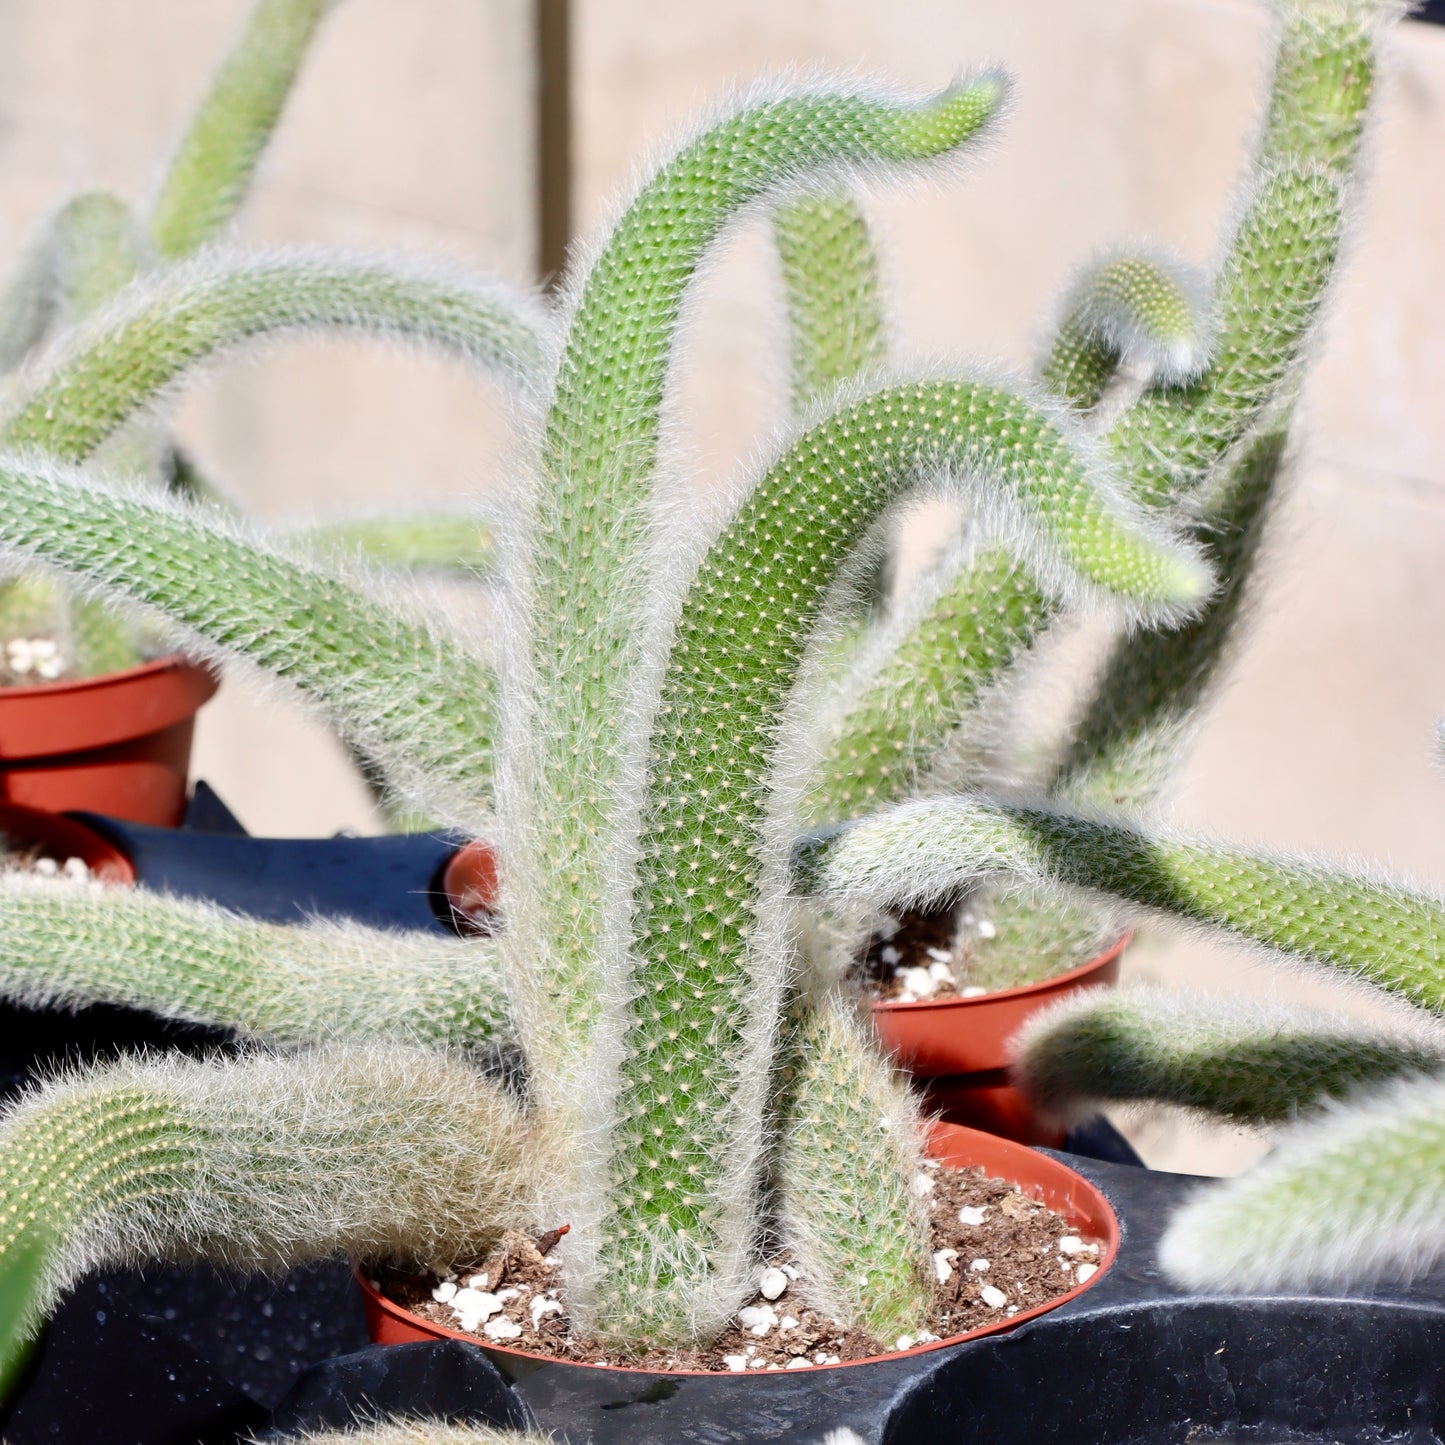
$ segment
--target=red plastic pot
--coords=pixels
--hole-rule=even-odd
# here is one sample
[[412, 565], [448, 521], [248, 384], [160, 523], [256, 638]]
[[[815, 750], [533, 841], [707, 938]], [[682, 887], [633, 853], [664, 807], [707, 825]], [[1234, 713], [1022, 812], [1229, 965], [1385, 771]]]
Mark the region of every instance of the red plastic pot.
[[448, 915], [445, 919], [463, 936], [491, 932], [491, 920], [498, 898], [499, 882], [496, 852], [492, 845], [482, 840], [475, 840], [459, 848], [447, 861], [440, 878], [440, 890], [446, 901]]
[[131, 861], [115, 845], [78, 821], [29, 807], [8, 803], [0, 803], [0, 834], [9, 846], [17, 850], [38, 850], [40, 854], [62, 864], [69, 858], [79, 857], [88, 867], [92, 876], [108, 883], [133, 885], [137, 879]]
[[0, 799], [52, 812], [85, 810], [158, 826], [178, 825], [184, 809], [195, 713], [218, 688], [218, 678], [210, 669], [175, 655], [116, 673], [80, 681], [0, 689]]
[[921, 1086], [930, 1106], [949, 1122], [992, 1132], [1027, 1144], [1057, 1147], [1063, 1142], [1063, 1129], [1038, 1117], [1025, 1097], [1008, 1083], [1009, 1042], [1031, 1016], [1070, 994], [1116, 983], [1122, 955], [1132, 937], [1132, 931], [1090, 962], [1043, 982], [967, 998], [961, 997], [910, 1002], [875, 1001], [869, 1006], [880, 1042]]
[[[816, 1370], [844, 1369], [934, 1351], [966, 1341], [1007, 1331], [1074, 1298], [1103, 1278], [1118, 1253], [1120, 1234], [1117, 1217], [1102, 1191], [1064, 1163], [1006, 1139], [944, 1122], [931, 1127], [927, 1148], [930, 1156], [957, 1167], [981, 1166], [990, 1176], [1005, 1179], [1060, 1213], [1081, 1232], [1104, 1243], [1099, 1269], [1089, 1280], [1053, 1300], [965, 1334], [848, 1364], [809, 1366]], [[559, 1364], [548, 1357], [495, 1344], [431, 1322], [384, 1298], [358, 1265], [353, 1271], [361, 1290], [371, 1338], [380, 1345], [458, 1339], [483, 1349], [505, 1376], [517, 1380], [545, 1365]], [[718, 1378], [734, 1378], [728, 1373], [691, 1370], [661, 1371], [567, 1361], [567, 1368], [613, 1371], [624, 1374], [700, 1375]]]

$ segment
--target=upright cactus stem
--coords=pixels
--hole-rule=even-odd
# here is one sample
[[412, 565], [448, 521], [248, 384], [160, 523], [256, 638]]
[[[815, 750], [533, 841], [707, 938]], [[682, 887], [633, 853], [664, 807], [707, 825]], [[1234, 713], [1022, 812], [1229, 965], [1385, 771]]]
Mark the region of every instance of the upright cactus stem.
[[881, 365], [887, 351], [877, 258], [866, 221], [855, 201], [847, 195], [804, 196], [779, 209], [774, 219], [774, 236], [782, 268], [789, 321], [793, 411], [800, 415], [838, 384], [854, 379]]
[[920, 1120], [904, 1085], [880, 1055], [854, 1010], [836, 997], [798, 1002], [792, 1010], [780, 1051], [779, 1102], [783, 1124], [777, 1146], [776, 1171], [781, 1225], [805, 1277], [829, 1313], [889, 1344], [928, 1328], [930, 1243], [926, 1211], [915, 1185], [922, 1159]]
[[746, 107], [686, 145], [641, 189], [581, 280], [546, 422], [537, 488], [524, 555], [516, 558], [517, 590], [529, 603], [525, 648], [516, 658], [518, 743], [503, 760], [517, 774], [501, 788], [505, 828], [527, 852], [517, 871], [536, 889], [518, 897], [514, 956], [525, 1003], [517, 1012], [524, 1043], [539, 1063], [538, 1092], [565, 1115], [575, 1110], [580, 1089], [597, 1074], [590, 1063], [603, 1000], [626, 985], [597, 962], [625, 951], [626, 880], [617, 876], [615, 844], [635, 822], [634, 790], [623, 785], [643, 734], [621, 726], [637, 702], [639, 650], [656, 572], [647, 554], [653, 517], [652, 490], [664, 381], [685, 288], [713, 242], [741, 209], [807, 180], [855, 167], [904, 169], [957, 153], [984, 129], [1003, 96], [1001, 77], [988, 73], [922, 102], [901, 102], [854, 93], [788, 92]]
[[241, 38], [228, 57], [192, 121], [172, 161], [150, 216], [150, 228], [158, 253], [169, 260], [185, 256], [214, 240], [233, 216], [250, 185], [254, 169], [277, 122], [315, 30], [334, 0], [258, 0]]
[[1217, 568], [1222, 583], [1202, 614], [1171, 632], [1153, 632], [1119, 641], [1113, 648], [1051, 784], [1052, 792], [1080, 806], [1108, 809], [1149, 807], [1177, 763], [1212, 687], [1229, 658], [1266, 521], [1287, 453], [1286, 420], [1259, 433], [1231, 460], [1200, 506], [1193, 530]]

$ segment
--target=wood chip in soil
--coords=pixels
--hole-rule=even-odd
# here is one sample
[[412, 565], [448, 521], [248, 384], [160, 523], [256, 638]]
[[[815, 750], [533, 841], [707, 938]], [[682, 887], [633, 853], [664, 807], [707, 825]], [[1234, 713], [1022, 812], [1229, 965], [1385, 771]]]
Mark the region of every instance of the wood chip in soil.
[[882, 1342], [805, 1304], [807, 1285], [787, 1252], [773, 1254], [759, 1269], [759, 1289], [723, 1334], [706, 1349], [656, 1350], [624, 1359], [592, 1339], [573, 1337], [565, 1311], [565, 1287], [547, 1235], [536, 1241], [512, 1232], [485, 1258], [435, 1270], [423, 1278], [387, 1268], [373, 1272], [373, 1281], [390, 1300], [439, 1325], [478, 1336], [479, 1341], [571, 1361], [658, 1370], [766, 1371], [845, 1363], [976, 1330], [1057, 1298], [1094, 1274], [1103, 1255], [1102, 1242], [1081, 1234], [1062, 1217], [1011, 1184], [985, 1175], [981, 1169], [957, 1170], [927, 1160], [916, 1184], [928, 1200], [933, 1232], [933, 1314], [928, 1332]]

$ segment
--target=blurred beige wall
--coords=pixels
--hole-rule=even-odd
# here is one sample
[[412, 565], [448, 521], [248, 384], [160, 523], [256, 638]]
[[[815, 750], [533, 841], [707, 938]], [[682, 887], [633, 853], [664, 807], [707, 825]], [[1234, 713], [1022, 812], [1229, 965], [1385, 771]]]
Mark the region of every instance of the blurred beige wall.
[[[900, 354], [1029, 362], [1062, 287], [1091, 252], [1122, 240], [1154, 239], [1205, 261], [1220, 234], [1268, 62], [1263, 7], [1231, 0], [733, 0], [709, 8], [648, 0], [575, 0], [576, 214], [588, 234], [640, 156], [738, 79], [788, 67], [844, 67], [933, 88], [980, 60], [1002, 60], [1016, 75], [1016, 106], [996, 145], [959, 180], [869, 198], [887, 254]], [[1445, 705], [1445, 406], [1445, 31], [1409, 24], [1399, 33], [1364, 216], [1306, 399], [1297, 482], [1277, 525], [1250, 641], [1180, 780], [1181, 822], [1272, 845], [1379, 856], [1426, 879], [1445, 883], [1445, 779], [1431, 757], [1433, 724]], [[532, 250], [530, 4], [506, 0], [342, 0], [321, 36], [240, 229], [246, 243], [306, 240], [444, 249], [460, 261], [525, 280]], [[257, 364], [220, 368], [180, 406], [179, 432], [237, 497], [267, 518], [500, 485], [501, 407], [442, 367], [375, 351], [310, 344], [281, 347]], [[81, 185], [142, 195], [245, 7], [244, 0], [0, 1], [0, 263], [14, 256], [44, 209]], [[781, 417], [779, 298], [766, 236], [757, 224], [740, 228], [696, 291], [673, 411], [676, 459], [703, 479], [728, 475]], [[375, 826], [363, 795], [324, 732], [232, 685], [202, 723], [198, 765], [258, 833]], [[1270, 992], [1276, 975], [1230, 950], [1150, 934], [1132, 953], [1134, 974]], [[1137, 1130], [1155, 1162], [1227, 1170], [1257, 1153], [1259, 1143], [1147, 1119]], [[1328, 984], [1288, 982], [1290, 993], [1334, 998]]]

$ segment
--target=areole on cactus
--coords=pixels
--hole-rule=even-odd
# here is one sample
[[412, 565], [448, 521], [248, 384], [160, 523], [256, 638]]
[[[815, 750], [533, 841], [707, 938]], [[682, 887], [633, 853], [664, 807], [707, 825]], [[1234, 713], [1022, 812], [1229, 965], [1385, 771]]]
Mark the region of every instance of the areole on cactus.
[[[126, 1062], [38, 1087], [0, 1130], [0, 1189], [14, 1249], [43, 1215], [54, 1223], [46, 1304], [85, 1268], [157, 1254], [262, 1265], [346, 1251], [425, 1262], [484, 1244], [498, 1229], [570, 1221], [562, 1256], [572, 1323], [627, 1353], [706, 1340], [744, 1298], [765, 1222], [799, 1253], [817, 1300], [884, 1339], [922, 1326], [928, 1253], [910, 1186], [918, 1145], [916, 1110], [832, 986], [833, 958], [801, 960], [800, 940], [818, 909], [939, 896], [990, 873], [1080, 888], [1237, 932], [1435, 1006], [1442, 905], [1420, 894], [1175, 838], [1074, 809], [1150, 800], [1224, 653], [1282, 450], [1282, 427], [1338, 256], [1383, 7], [1300, 0], [1282, 7], [1273, 96], [1237, 213], [1207, 285], [1150, 252], [1110, 254], [1072, 292], [1038, 380], [885, 364], [874, 256], [849, 177], [905, 175], [963, 155], [996, 117], [1005, 85], [988, 71], [924, 98], [852, 84], [762, 88], [671, 156], [579, 266], [560, 316], [497, 291], [324, 256], [202, 257], [143, 276], [69, 334], [13, 400], [0, 473], [0, 548], [215, 655], [284, 679], [378, 765], [396, 796], [500, 848], [504, 931], [495, 939], [404, 938], [348, 926], [270, 927], [160, 896], [47, 891], [0, 879], [0, 991], [33, 1002], [125, 1001], [242, 1030], [271, 1051], [207, 1063]], [[236, 517], [77, 469], [210, 353], [242, 338], [297, 325], [400, 334], [518, 376], [531, 465], [494, 534], [500, 621], [495, 649], [433, 616], [344, 543], [265, 538]], [[659, 427], [675, 333], [689, 279], [736, 216], [772, 215], [792, 321], [795, 424], [720, 516], [697, 517], [656, 486]], [[1128, 705], [1100, 691], [1039, 803], [929, 794], [959, 724], [1059, 619], [1085, 605], [1109, 609], [1121, 630], [1106, 676], [1130, 673]], [[943, 571], [899, 611], [860, 623], [849, 577], [893, 507], [924, 493], [969, 499], [974, 530]], [[1378, 1038], [1353, 1069], [1351, 1035], [1293, 1054], [1300, 1102], [1431, 1064], [1426, 1045]], [[1116, 1000], [1081, 1052], [1105, 1058], [1080, 1088], [1099, 1098], [1146, 1014]], [[524, 1095], [486, 1069], [489, 1048], [513, 1040], [526, 1058]], [[1195, 1066], [1185, 1043], [1132, 1075], [1153, 1092]], [[1288, 1107], [1236, 1080], [1228, 1108], [1276, 1116]], [[1370, 913], [1408, 923], [1410, 949], [1381, 950]], [[1062, 1048], [1049, 1097], [1067, 1100], [1073, 1064]], [[837, 1139], [875, 1142], [840, 1171]]]

